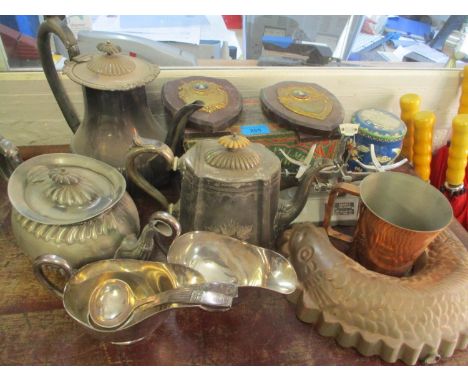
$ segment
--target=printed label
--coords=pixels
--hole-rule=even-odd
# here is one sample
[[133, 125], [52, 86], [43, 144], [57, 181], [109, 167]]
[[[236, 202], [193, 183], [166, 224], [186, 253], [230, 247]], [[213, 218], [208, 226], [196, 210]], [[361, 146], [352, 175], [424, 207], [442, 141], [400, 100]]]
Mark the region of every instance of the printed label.
[[333, 214], [336, 216], [337, 215], [344, 216], [355, 215], [357, 211], [356, 207], [357, 207], [356, 203], [353, 201], [344, 201], [340, 202], [336, 202], [334, 206], [334, 210]]
[[263, 124], [258, 124], [260, 125], [249, 125], [241, 126], [240, 129], [241, 134], [246, 136], [253, 135], [258, 135], [269, 134], [270, 130], [268, 126]]
[[[334, 206], [331, 219], [332, 223], [338, 224], [348, 222], [355, 222], [358, 220], [360, 200], [358, 197], [346, 194], [341, 196], [337, 197]], [[324, 212], [327, 201], [323, 204]]]

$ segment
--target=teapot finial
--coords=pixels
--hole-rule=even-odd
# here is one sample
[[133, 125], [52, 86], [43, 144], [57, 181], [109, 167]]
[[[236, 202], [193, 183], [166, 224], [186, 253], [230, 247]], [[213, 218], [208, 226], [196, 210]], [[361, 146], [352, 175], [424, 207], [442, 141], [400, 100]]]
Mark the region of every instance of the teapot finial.
[[51, 181], [46, 190], [45, 194], [55, 205], [69, 207], [75, 206], [82, 207], [88, 206], [96, 201], [99, 197], [94, 185], [87, 182], [81, 178], [78, 174], [63, 167], [57, 167], [49, 170], [48, 175]]
[[120, 46], [117, 45], [112, 43], [110, 40], [108, 40], [104, 43], [100, 43], [97, 45], [97, 49], [102, 52], [106, 53], [108, 55], [117, 54], [121, 52], [121, 50]]
[[218, 139], [218, 143], [223, 147], [208, 151], [205, 155], [205, 159], [206, 163], [215, 168], [242, 171], [257, 168], [260, 164], [260, 156], [255, 150], [247, 147], [251, 142], [244, 136], [233, 133], [233, 134], [222, 137]]
[[250, 141], [245, 136], [237, 134], [238, 133], [234, 133], [226, 136], [221, 136], [223, 137], [219, 138], [218, 143], [225, 147], [225, 148], [233, 150], [236, 149], [242, 149], [246, 147], [250, 144]]

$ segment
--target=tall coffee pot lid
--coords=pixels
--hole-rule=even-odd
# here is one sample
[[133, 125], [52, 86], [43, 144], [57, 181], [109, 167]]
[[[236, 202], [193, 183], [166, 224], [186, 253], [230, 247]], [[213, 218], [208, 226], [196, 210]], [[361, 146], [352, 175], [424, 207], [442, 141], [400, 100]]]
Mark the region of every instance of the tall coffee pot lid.
[[119, 46], [107, 41], [107, 42], [98, 44], [97, 49], [102, 53], [94, 55], [89, 55], [85, 54], [76, 56], [71, 60], [66, 62], [63, 71], [73, 81], [84, 86], [99, 90], [118, 91], [128, 90], [142, 86], [154, 80], [160, 72], [159, 67], [141, 59], [122, 54]]

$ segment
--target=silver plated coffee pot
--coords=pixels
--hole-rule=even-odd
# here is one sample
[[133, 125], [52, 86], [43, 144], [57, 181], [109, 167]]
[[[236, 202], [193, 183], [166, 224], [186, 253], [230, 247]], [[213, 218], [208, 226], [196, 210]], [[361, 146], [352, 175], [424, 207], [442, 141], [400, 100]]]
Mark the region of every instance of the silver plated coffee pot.
[[[45, 75], [61, 110], [74, 135], [71, 142], [71, 152], [101, 160], [123, 172], [125, 153], [131, 145], [135, 133], [143, 137], [161, 140], [166, 138], [166, 129], [159, 125], [153, 116], [147, 102], [145, 85], [154, 80], [159, 72], [159, 67], [141, 59], [120, 53], [120, 47], [109, 42], [100, 43], [97, 47], [99, 53], [95, 55], [80, 54], [76, 39], [70, 29], [61, 23], [59, 17], [50, 17], [41, 24], [38, 33], [38, 48]], [[51, 34], [58, 36], [68, 50], [69, 58], [65, 63], [63, 71], [71, 80], [81, 85], [83, 89], [84, 109], [83, 121], [80, 121], [76, 112], [65, 91], [56, 71], [51, 52], [50, 39]]]

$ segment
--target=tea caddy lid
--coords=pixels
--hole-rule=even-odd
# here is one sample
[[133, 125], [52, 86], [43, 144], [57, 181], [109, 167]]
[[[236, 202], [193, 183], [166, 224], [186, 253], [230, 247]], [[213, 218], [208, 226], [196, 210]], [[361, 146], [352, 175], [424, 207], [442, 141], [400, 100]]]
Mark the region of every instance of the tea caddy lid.
[[84, 86], [99, 90], [118, 91], [128, 90], [142, 86], [154, 80], [160, 72], [159, 67], [141, 59], [122, 54], [119, 46], [107, 41], [108, 42], [98, 44], [97, 49], [103, 53], [92, 55], [85, 54], [76, 56], [71, 60], [66, 62], [63, 71], [73, 81]]
[[96, 216], [111, 208], [123, 197], [126, 187], [126, 182], [123, 176], [114, 168], [105, 163], [92, 158], [75, 154], [63, 153], [46, 154], [31, 158], [18, 166], [12, 174], [8, 183], [8, 195], [11, 203], [18, 213], [38, 223], [53, 225], [66, 225], [80, 223]]
[[403, 121], [395, 115], [387, 111], [375, 108], [360, 109], [352, 116], [352, 123], [360, 124], [358, 133], [363, 136], [366, 136], [377, 140], [386, 142], [399, 141], [406, 135], [407, 129]]

